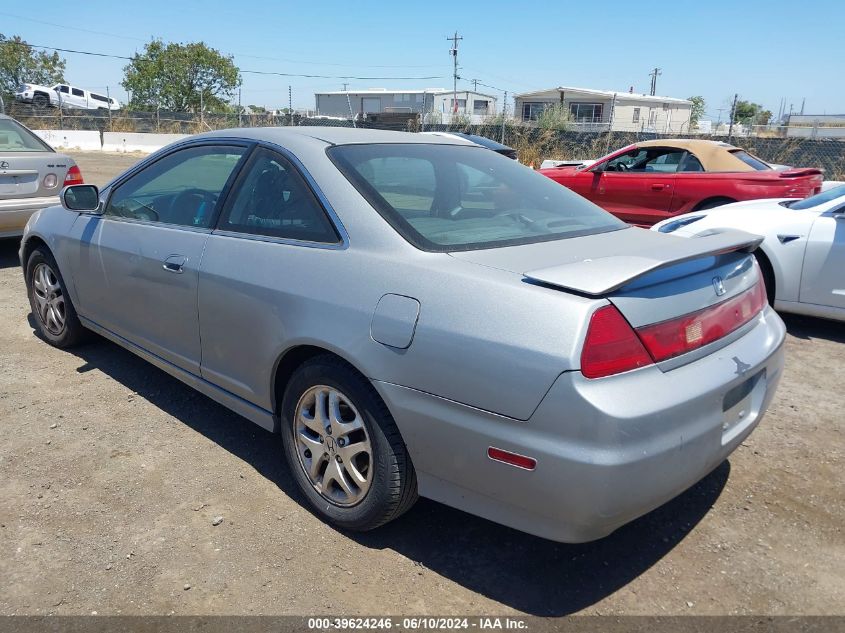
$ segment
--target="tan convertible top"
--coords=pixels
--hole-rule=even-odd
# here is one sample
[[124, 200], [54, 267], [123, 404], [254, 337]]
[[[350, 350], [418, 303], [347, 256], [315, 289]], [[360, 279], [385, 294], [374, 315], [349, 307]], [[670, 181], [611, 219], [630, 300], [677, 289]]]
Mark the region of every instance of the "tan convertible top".
[[755, 171], [754, 168], [734, 156], [731, 152], [742, 149], [723, 142], [707, 140], [687, 139], [661, 139], [636, 143], [636, 147], [666, 147], [682, 149], [690, 152], [700, 161], [705, 171], [710, 172], [740, 172]]

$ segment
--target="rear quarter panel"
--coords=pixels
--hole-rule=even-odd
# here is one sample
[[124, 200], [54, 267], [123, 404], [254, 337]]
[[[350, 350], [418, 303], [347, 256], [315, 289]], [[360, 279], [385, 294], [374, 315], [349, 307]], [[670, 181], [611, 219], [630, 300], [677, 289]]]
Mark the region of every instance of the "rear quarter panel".
[[677, 173], [675, 180], [675, 192], [672, 204], [672, 214], [679, 214], [693, 211], [703, 201], [715, 198], [725, 198], [735, 201], [741, 201], [768, 198], [804, 197], [811, 192], [814, 181], [812, 176], [784, 179], [774, 172], [721, 172], [699, 173]]
[[[562, 292], [524, 283], [521, 276], [460, 261], [443, 254], [415, 252], [375, 254], [357, 249], [330, 250], [212, 235], [204, 256], [199, 292], [204, 378], [270, 411], [277, 405], [277, 394], [273, 393], [273, 371], [280, 357], [298, 345], [316, 345], [338, 354], [371, 379], [404, 386], [514, 418], [527, 419], [561, 372], [578, 367], [576, 352], [589, 313], [600, 301], [573, 297]], [[374, 310], [382, 296], [391, 293], [418, 299], [420, 310], [413, 341], [406, 350], [377, 343], [370, 334]]]

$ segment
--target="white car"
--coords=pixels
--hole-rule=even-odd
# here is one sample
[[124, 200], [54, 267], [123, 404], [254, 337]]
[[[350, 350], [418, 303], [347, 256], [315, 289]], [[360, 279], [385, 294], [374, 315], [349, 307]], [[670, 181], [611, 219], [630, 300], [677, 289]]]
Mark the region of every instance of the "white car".
[[22, 84], [16, 89], [15, 100], [31, 104], [42, 109], [47, 106], [95, 110], [117, 110], [122, 106], [116, 99], [66, 84], [57, 84], [51, 88], [34, 84]]
[[764, 240], [755, 252], [763, 273], [769, 300], [777, 310], [845, 321], [845, 184], [804, 199], [764, 199], [727, 204], [713, 209], [681, 215], [655, 224], [652, 230], [684, 237], [699, 237], [719, 229], [738, 229], [764, 236]]

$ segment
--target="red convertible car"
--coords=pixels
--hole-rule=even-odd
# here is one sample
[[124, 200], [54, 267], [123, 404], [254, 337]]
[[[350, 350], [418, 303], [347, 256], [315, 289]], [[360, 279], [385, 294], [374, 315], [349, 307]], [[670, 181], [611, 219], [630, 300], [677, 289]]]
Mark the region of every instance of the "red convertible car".
[[777, 170], [740, 148], [721, 142], [705, 140], [678, 140], [665, 139], [643, 142], [628, 146], [600, 159], [589, 166], [540, 169], [541, 173], [592, 201], [627, 222], [646, 227], [672, 216], [698, 210], [707, 209], [731, 202], [764, 198], [802, 198], [820, 192], [822, 184], [822, 171], [816, 168]]

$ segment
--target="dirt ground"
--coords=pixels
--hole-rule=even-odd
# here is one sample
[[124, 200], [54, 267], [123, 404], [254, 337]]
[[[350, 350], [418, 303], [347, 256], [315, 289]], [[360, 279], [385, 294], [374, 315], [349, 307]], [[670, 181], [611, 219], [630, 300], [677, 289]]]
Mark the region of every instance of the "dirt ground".
[[[845, 614], [845, 470], [842, 457], [845, 398], [845, 326], [820, 320], [788, 318], [787, 365], [778, 395], [760, 427], [725, 464], [680, 497], [599, 542], [565, 546], [538, 539], [423, 499], [398, 521], [370, 534], [344, 534], [324, 524], [307, 510], [283, 462], [279, 440], [118, 347], [101, 340], [67, 353], [51, 348], [34, 336], [14, 242], [4, 241], [0, 251], [0, 614], [406, 614], [652, 614]], [[102, 184], [139, 156], [77, 155], [87, 181]]]

